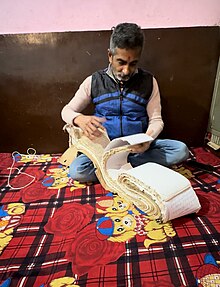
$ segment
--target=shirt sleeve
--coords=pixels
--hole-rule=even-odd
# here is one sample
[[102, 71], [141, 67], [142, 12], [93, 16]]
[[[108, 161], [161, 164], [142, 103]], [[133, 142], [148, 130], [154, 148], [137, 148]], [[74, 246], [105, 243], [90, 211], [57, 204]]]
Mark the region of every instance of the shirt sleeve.
[[69, 124], [73, 124], [73, 120], [79, 115], [80, 115], [83, 110], [91, 103], [91, 86], [92, 76], [88, 76], [82, 83], [77, 91], [74, 96], [67, 105], [64, 106], [61, 112], [61, 116], [64, 121]]
[[150, 135], [155, 139], [160, 133], [163, 129], [164, 125], [161, 114], [161, 105], [159, 88], [157, 82], [155, 78], [153, 78], [153, 90], [150, 98], [146, 108], [147, 109], [147, 113], [149, 118], [149, 122], [147, 132]]

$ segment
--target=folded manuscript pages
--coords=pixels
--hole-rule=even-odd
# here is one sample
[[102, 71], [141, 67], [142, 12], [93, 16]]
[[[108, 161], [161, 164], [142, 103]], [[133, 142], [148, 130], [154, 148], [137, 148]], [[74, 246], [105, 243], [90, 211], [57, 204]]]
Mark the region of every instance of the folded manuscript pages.
[[105, 189], [117, 194], [121, 197], [134, 204], [141, 210], [147, 214], [152, 220], [157, 220], [164, 223], [175, 218], [191, 213], [198, 212], [201, 207], [198, 199], [188, 179], [182, 175], [168, 168], [155, 163], [150, 162], [134, 168], [127, 162], [127, 157], [130, 152], [133, 145], [154, 140], [146, 134], [139, 134], [118, 138], [110, 141], [107, 134], [104, 132], [101, 137], [97, 137], [94, 141], [91, 140], [83, 134], [82, 130], [71, 125], [67, 125], [63, 128], [69, 132], [69, 144], [71, 149], [74, 146], [76, 150], [85, 154], [92, 160], [96, 169], [96, 174], [100, 182]]

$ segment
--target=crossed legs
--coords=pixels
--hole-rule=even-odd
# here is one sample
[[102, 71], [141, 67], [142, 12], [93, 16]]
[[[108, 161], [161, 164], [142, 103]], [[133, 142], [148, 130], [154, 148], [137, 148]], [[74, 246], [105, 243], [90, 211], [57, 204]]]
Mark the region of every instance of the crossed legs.
[[[182, 142], [176, 140], [162, 139], [155, 139], [151, 144], [150, 148], [146, 152], [142, 153], [133, 154], [129, 154], [128, 158], [128, 162], [134, 167], [144, 164], [148, 162], [154, 162], [168, 167], [181, 162], [187, 159], [189, 155], [188, 147]], [[95, 169], [93, 164], [91, 160], [83, 154], [81, 154], [71, 163], [69, 171], [70, 177], [74, 179], [81, 182], [98, 182], [98, 180], [95, 173]]]

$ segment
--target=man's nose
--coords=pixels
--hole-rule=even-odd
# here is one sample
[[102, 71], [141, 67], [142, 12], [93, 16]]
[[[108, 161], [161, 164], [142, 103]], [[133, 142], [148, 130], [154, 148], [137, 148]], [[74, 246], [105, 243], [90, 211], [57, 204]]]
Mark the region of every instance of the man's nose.
[[128, 65], [127, 65], [123, 67], [123, 74], [125, 75], [129, 75], [130, 74], [130, 70]]

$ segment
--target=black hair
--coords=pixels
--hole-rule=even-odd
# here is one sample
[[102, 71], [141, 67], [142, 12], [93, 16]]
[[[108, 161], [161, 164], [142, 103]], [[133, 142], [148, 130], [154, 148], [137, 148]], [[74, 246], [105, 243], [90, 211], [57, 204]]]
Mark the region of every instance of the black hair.
[[143, 32], [140, 27], [136, 24], [132, 23], [121, 23], [114, 27], [113, 30], [112, 34], [110, 38], [110, 50], [113, 55], [115, 52], [115, 48], [128, 49], [130, 49], [143, 48], [144, 40], [144, 36]]

